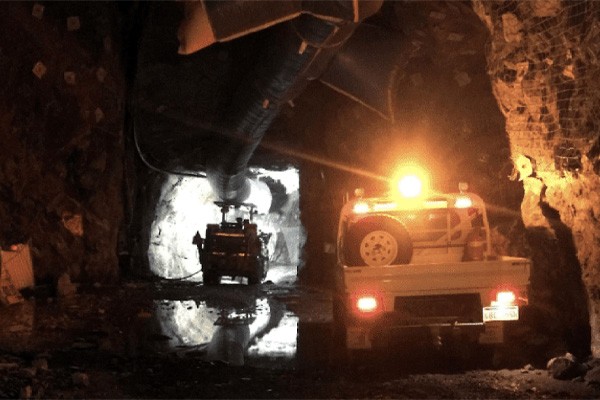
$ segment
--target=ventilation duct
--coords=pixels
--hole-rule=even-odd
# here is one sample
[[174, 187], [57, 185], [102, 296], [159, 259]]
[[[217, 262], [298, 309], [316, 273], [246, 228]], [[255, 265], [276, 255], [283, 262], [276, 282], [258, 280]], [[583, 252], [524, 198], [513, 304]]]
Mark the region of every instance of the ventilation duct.
[[206, 168], [208, 178], [217, 196], [225, 201], [244, 202], [250, 193], [250, 182], [246, 175], [246, 169], [251, 156], [282, 106], [303, 91], [309, 81], [320, 76], [333, 56], [352, 34], [360, 21], [379, 10], [381, 1], [271, 2], [236, 1], [232, 2], [209, 2], [191, 3], [186, 6], [187, 17], [180, 27], [180, 52], [187, 54], [218, 41], [229, 40], [277, 24], [262, 49], [263, 53], [238, 89], [226, 113], [227, 119], [223, 124], [221, 148], [209, 157]]
[[417, 48], [408, 43], [400, 33], [367, 24], [361, 24], [343, 47], [335, 56], [324, 73], [319, 78], [321, 82], [340, 93], [371, 109], [387, 120], [394, 122], [393, 107], [393, 100], [394, 90], [397, 80], [402, 77], [400, 70], [416, 52]]

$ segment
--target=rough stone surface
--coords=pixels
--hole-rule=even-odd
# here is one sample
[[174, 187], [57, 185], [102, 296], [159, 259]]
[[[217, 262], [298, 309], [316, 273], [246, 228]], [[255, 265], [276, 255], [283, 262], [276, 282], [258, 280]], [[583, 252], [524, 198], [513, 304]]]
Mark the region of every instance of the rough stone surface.
[[[559, 312], [563, 324], [569, 327], [570, 345], [587, 342], [586, 337], [591, 335], [591, 351], [596, 357], [600, 354], [600, 226], [596, 204], [600, 185], [599, 114], [600, 94], [598, 90], [600, 66], [598, 59], [600, 52], [599, 3], [593, 1], [575, 2], [528, 2], [510, 3], [490, 1], [476, 1], [474, 8], [491, 33], [488, 56], [488, 70], [497, 100], [506, 119], [506, 128], [510, 141], [513, 160], [523, 155], [531, 159], [535, 166], [532, 176], [524, 180], [525, 196], [522, 212], [527, 228], [536, 235], [545, 233], [554, 243], [551, 247], [537, 248], [536, 268], [540, 277], [544, 275], [555, 282], [548, 288], [550, 297], [566, 297], [577, 301], [568, 304], [568, 311]], [[503, 27], [509, 14], [514, 15], [522, 24], [520, 40], [508, 40]], [[559, 249], [554, 259], [549, 255]], [[567, 307], [554, 302], [554, 307]], [[578, 352], [585, 352], [586, 348], [579, 348]], [[531, 244], [538, 247], [542, 242]], [[577, 292], [585, 294], [582, 299]]]
[[77, 372], [72, 374], [73, 385], [80, 386], [86, 387], [90, 385], [90, 379], [88, 374], [80, 372]]
[[[43, 5], [26, 2], [0, 4], [0, 140], [2, 144], [0, 163], [0, 246], [30, 241], [37, 282], [54, 281], [65, 271], [76, 281], [106, 281], [118, 276], [116, 249], [117, 234], [122, 214], [121, 186], [122, 180], [123, 78], [118, 53], [110, 43], [118, 43], [118, 23], [115, 4], [63, 2]], [[77, 19], [77, 29], [68, 29], [67, 24]]]
[[65, 273], [58, 278], [57, 285], [57, 294], [62, 297], [67, 297], [73, 295], [77, 293], [77, 287], [72, 283], [69, 275]]
[[584, 375], [588, 369], [582, 364], [578, 363], [572, 354], [568, 353], [563, 356], [553, 358], [548, 361], [547, 366], [548, 372], [553, 378], [563, 380], [569, 380]]
[[600, 363], [596, 362], [595, 364], [591, 365], [590, 364], [590, 369], [585, 375], [585, 380], [588, 384], [593, 385], [600, 387]]

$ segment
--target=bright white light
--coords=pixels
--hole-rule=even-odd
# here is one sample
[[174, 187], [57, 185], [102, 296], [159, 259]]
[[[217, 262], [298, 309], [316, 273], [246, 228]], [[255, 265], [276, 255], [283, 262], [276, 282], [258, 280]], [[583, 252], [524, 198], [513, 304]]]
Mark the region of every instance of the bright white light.
[[207, 307], [204, 302], [197, 304], [193, 300], [179, 301], [164, 301], [155, 301], [156, 316], [161, 327], [161, 333], [171, 338], [169, 345], [173, 347], [180, 346], [196, 346], [210, 342], [216, 330], [215, 322], [219, 315]]
[[403, 197], [410, 198], [414, 198], [418, 196], [422, 193], [423, 187], [422, 181], [418, 176], [414, 175], [408, 175], [403, 177], [402, 177], [398, 183], [398, 188]]
[[260, 214], [267, 214], [271, 206], [272, 200], [272, 196], [269, 188], [265, 182], [257, 180], [250, 180], [250, 186], [251, 188], [249, 197], [243, 202], [253, 204], [256, 206], [256, 211]]
[[277, 265], [271, 264], [267, 273], [265, 280], [267, 281], [271, 281], [276, 284], [288, 284], [294, 282], [296, 278], [297, 274], [297, 268], [292, 268], [288, 265]]
[[[151, 226], [148, 254], [150, 270], [158, 276], [166, 278], [179, 278], [187, 276], [199, 271], [201, 267], [197, 247], [192, 244], [192, 239], [198, 230], [204, 238], [207, 223], [215, 223], [220, 222], [221, 218], [220, 210], [214, 203], [217, 199], [214, 195], [207, 179], [181, 177], [170, 175], [163, 186], [155, 212], [155, 218]], [[200, 272], [188, 280], [194, 281], [202, 281], [202, 275]]]
[[394, 192], [398, 192], [403, 199], [414, 199], [418, 197], [427, 195], [430, 189], [430, 180], [429, 173], [419, 165], [411, 162], [400, 165], [395, 171], [391, 177], [390, 183], [396, 187], [392, 187]]
[[446, 200], [429, 200], [424, 202], [424, 207], [428, 209], [444, 208], [448, 208], [448, 204]]
[[356, 304], [358, 310], [362, 312], [372, 312], [378, 309], [378, 302], [376, 298], [372, 296], [364, 296], [359, 298], [358, 297]]
[[472, 199], [466, 196], [462, 196], [457, 198], [456, 199], [455, 204], [455, 208], [468, 208], [472, 206], [473, 204]]
[[298, 170], [295, 168], [289, 168], [286, 170], [280, 171], [276, 171], [268, 170], [261, 168], [250, 168], [250, 171], [254, 173], [259, 177], [270, 177], [277, 181], [279, 181], [285, 186], [288, 193], [298, 191], [299, 189], [299, 179]]
[[270, 330], [264, 335], [257, 339], [255, 343], [250, 346], [247, 352], [249, 356], [255, 356], [282, 357], [291, 358], [295, 356], [297, 349], [297, 335], [299, 318], [291, 313], [286, 312], [280, 321], [278, 326]]
[[373, 209], [378, 212], [391, 211], [395, 210], [398, 208], [398, 204], [394, 202], [389, 202], [391, 203], [377, 203], [373, 205]]
[[368, 212], [369, 210], [369, 205], [365, 202], [357, 202], [353, 207], [353, 212], [356, 214], [363, 214]]
[[503, 305], [505, 306], [513, 304], [516, 298], [515, 294], [511, 291], [502, 291], [497, 294], [496, 299], [496, 304], [493, 305]]
[[255, 317], [254, 321], [250, 324], [249, 329], [251, 339], [259, 333], [263, 331], [267, 326], [271, 316], [271, 311], [269, 303], [267, 298], [257, 298], [255, 304], [255, 311], [254, 313]]

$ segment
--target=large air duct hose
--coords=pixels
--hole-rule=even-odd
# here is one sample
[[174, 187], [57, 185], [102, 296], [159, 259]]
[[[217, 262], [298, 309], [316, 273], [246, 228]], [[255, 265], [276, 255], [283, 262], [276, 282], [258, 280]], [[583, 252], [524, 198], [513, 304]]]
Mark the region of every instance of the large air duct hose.
[[[223, 147], [208, 159], [206, 173], [216, 195], [223, 200], [234, 202], [244, 202], [250, 194], [250, 183], [246, 170], [250, 159], [265, 133], [280, 110], [282, 105], [291, 100], [304, 90], [310, 80], [318, 77], [326, 67], [327, 63], [341, 46], [352, 34], [358, 24], [357, 19], [358, 12], [355, 12], [351, 20], [318, 17], [310, 14], [302, 14], [291, 20], [275, 26], [269, 40], [262, 48], [263, 53], [235, 94], [234, 98], [226, 114], [226, 120], [223, 125]], [[345, 8], [349, 2], [341, 2]]]

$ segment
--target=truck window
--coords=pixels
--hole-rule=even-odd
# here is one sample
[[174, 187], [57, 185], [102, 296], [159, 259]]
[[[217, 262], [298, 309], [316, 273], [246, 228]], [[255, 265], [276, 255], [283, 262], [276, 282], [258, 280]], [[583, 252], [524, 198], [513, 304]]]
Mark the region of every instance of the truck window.
[[[447, 234], [453, 231], [460, 223], [460, 218], [454, 210], [450, 209], [434, 209], [430, 210], [420, 210], [400, 213], [397, 217], [404, 223], [413, 241], [418, 242], [435, 242], [441, 240], [448, 239]], [[452, 238], [457, 237], [453, 233]]]
[[347, 231], [348, 227], [348, 220], [344, 220], [339, 228], [339, 235], [337, 241], [337, 253], [338, 261], [341, 262], [346, 263], [346, 261], [344, 255], [344, 251], [342, 251], [344, 244]]

